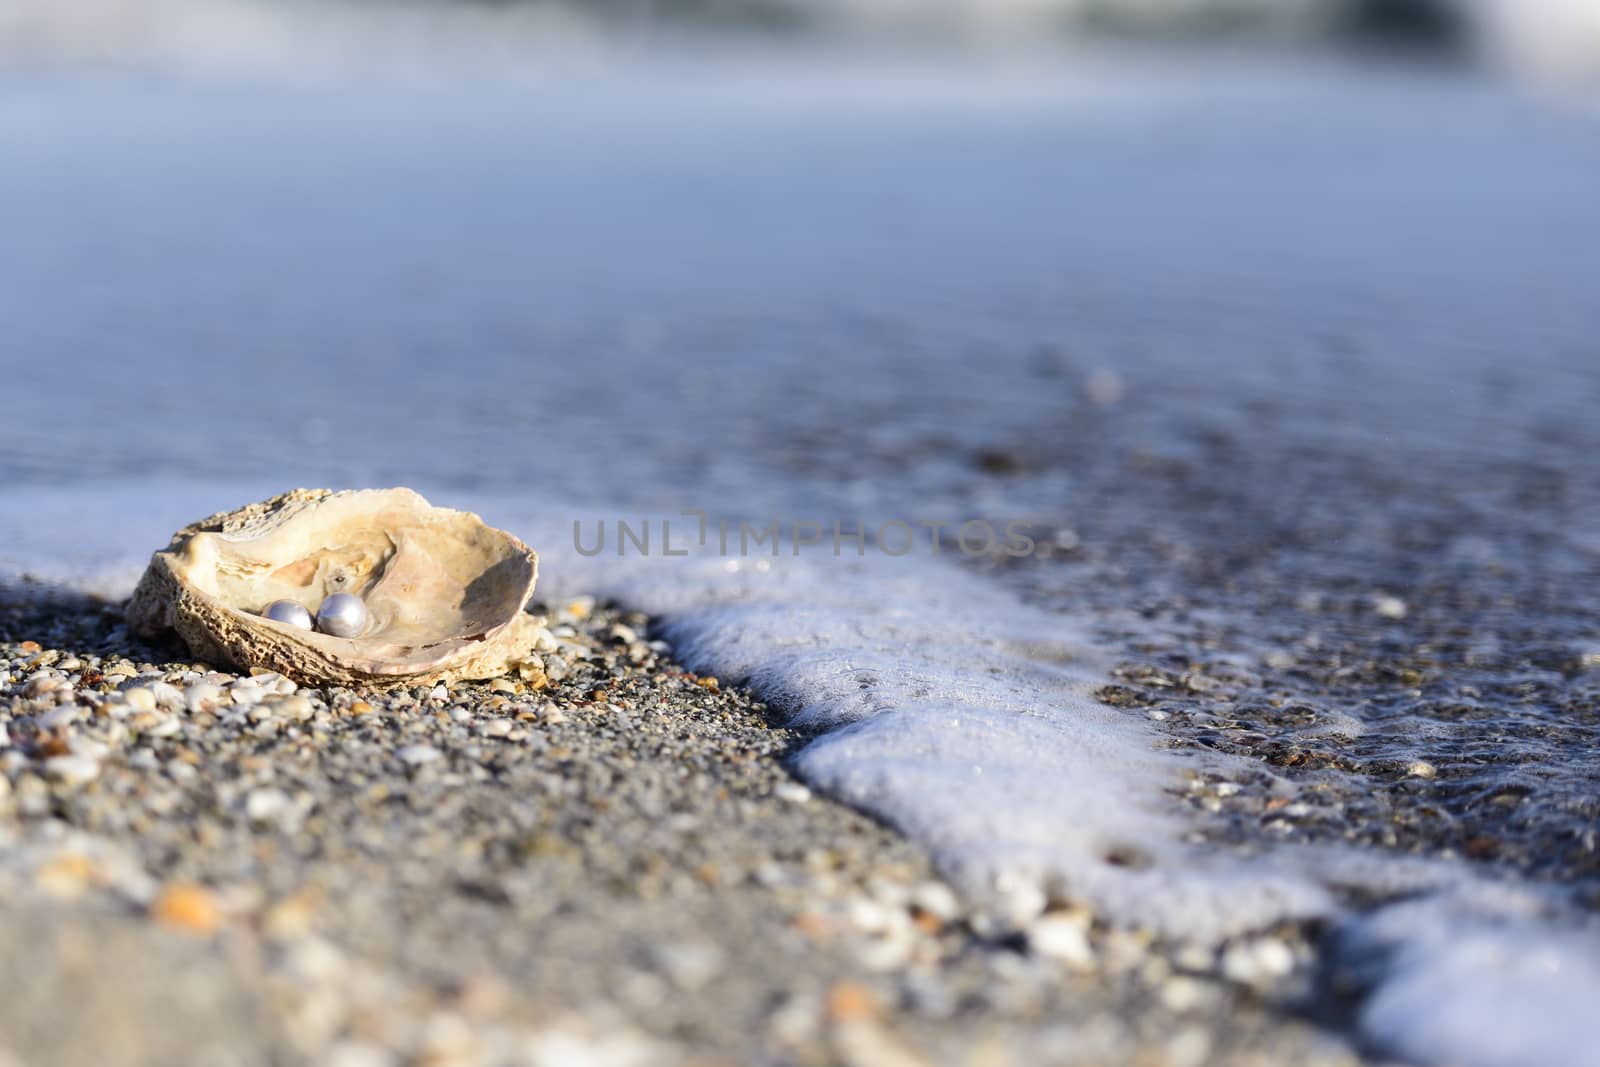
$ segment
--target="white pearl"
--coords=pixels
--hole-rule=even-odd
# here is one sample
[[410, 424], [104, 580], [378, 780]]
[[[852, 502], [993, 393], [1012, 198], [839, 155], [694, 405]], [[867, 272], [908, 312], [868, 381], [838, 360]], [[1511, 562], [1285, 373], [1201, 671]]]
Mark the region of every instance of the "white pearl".
[[300, 604], [291, 600], [281, 599], [268, 604], [260, 614], [265, 618], [308, 631], [312, 630], [314, 625], [311, 613]]
[[343, 638], [354, 638], [361, 634], [368, 622], [368, 613], [364, 602], [358, 597], [349, 593], [334, 593], [324, 599], [317, 613], [317, 626], [324, 633]]

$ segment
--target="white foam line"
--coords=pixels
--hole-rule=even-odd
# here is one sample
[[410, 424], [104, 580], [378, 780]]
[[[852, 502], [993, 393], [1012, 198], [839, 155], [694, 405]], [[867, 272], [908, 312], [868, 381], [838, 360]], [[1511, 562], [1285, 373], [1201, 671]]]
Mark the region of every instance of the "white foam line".
[[1171, 937], [1213, 940], [1284, 919], [1326, 914], [1333, 905], [1324, 888], [1302, 877], [1264, 864], [1248, 869], [1182, 842], [1188, 825], [1175, 814], [1166, 790], [1181, 787], [1192, 767], [1162, 749], [1146, 724], [1097, 702], [1093, 695], [1106, 681], [1102, 658], [1064, 616], [1041, 611], [944, 561], [913, 557], [834, 558], [826, 547], [818, 553], [758, 560], [561, 559], [545, 569], [565, 571], [564, 583], [630, 603], [660, 619], [678, 657], [693, 669], [748, 685], [799, 728], [821, 732], [797, 757], [795, 770], [813, 786], [894, 826], [929, 849], [942, 871], [985, 908], [1022, 922], [1057, 897], [1087, 902], [1116, 921], [1147, 926]]

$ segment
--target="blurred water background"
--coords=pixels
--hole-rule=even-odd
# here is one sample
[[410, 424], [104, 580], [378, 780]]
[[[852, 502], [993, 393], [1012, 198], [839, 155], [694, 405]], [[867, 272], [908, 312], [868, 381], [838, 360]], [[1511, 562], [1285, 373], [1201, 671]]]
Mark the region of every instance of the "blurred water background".
[[490, 58], [520, 67], [533, 47], [555, 53], [606, 52], [688, 39], [862, 43], [964, 52], [1129, 41], [1156, 41], [1188, 47], [1228, 42], [1316, 45], [1320, 42], [1401, 45], [1476, 55], [1540, 78], [1584, 78], [1594, 74], [1600, 17], [1586, 0], [763, 0], [181, 0], [83, 0], [68, 6], [40, 0], [14, 0], [0, 16], [0, 53], [15, 63], [156, 61], [235, 69], [240, 63], [347, 66], [351, 60], [422, 60], [433, 63], [452, 54], [478, 65]]

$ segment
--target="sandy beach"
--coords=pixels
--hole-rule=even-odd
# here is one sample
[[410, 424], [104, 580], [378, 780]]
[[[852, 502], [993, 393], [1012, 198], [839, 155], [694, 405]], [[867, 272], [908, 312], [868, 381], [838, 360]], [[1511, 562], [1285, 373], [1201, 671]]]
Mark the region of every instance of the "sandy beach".
[[649, 620], [582, 600], [544, 609], [553, 643], [544, 675], [412, 692], [301, 688], [269, 675], [253, 678], [186, 661], [182, 648], [130, 642], [115, 604], [14, 584], [0, 602], [0, 719], [8, 738], [3, 816], [6, 967], [0, 973], [0, 1030], [15, 1064], [652, 1064], [1354, 1063], [1355, 1053], [1295, 1015], [1306, 994], [1310, 956], [1300, 930], [1269, 932], [1216, 954], [1110, 928], [1082, 909], [1059, 909], [1021, 925], [969, 912], [916, 848], [883, 826], [812, 793], [786, 770], [785, 758], [801, 741], [746, 692], [683, 671], [649, 635]]

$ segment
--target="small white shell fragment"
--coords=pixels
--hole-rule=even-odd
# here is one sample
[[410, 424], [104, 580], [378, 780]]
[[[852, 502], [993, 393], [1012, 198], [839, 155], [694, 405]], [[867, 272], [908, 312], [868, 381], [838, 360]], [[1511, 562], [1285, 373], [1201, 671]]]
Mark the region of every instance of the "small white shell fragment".
[[142, 686], [126, 689], [123, 694], [125, 702], [131, 707], [138, 711], [154, 711], [157, 705], [156, 697], [150, 688]]
[[229, 687], [229, 691], [233, 704], [240, 707], [248, 707], [260, 702], [264, 695], [260, 687], [251, 680], [240, 680]]
[[1027, 929], [1027, 945], [1033, 953], [1063, 962], [1073, 969], [1086, 971], [1093, 969], [1095, 961], [1093, 951], [1088, 940], [1085, 917], [1073, 912], [1049, 912], [1036, 919]]
[[184, 692], [186, 709], [192, 713], [204, 710], [213, 710], [221, 701], [223, 697], [223, 692], [221, 688], [215, 685], [201, 682], [190, 686]]

